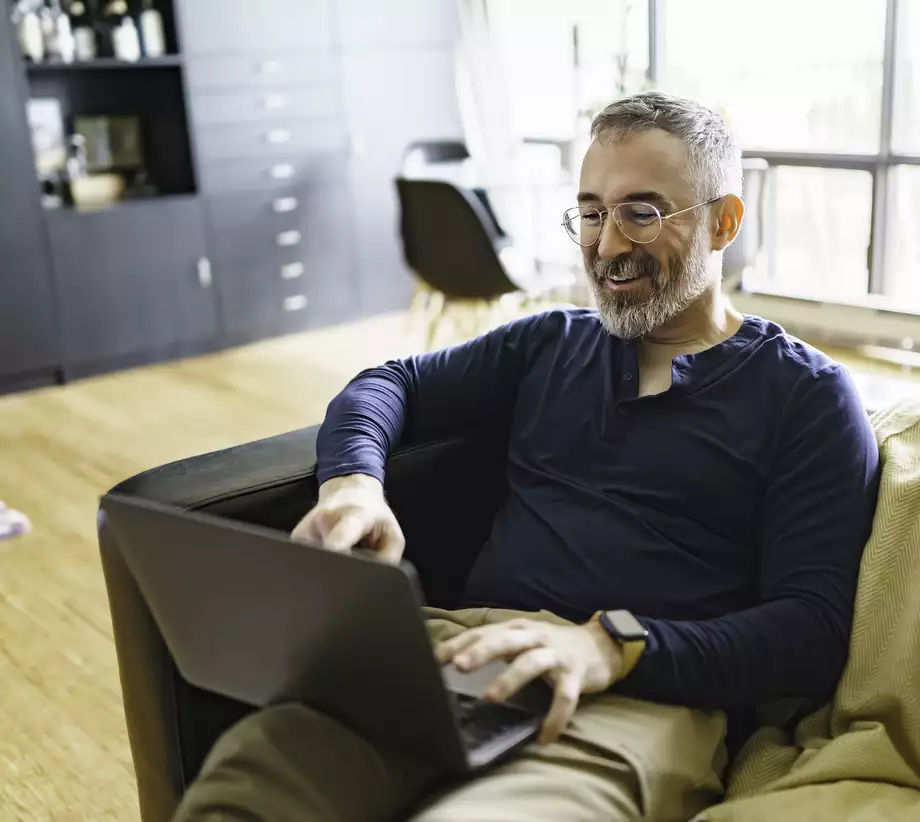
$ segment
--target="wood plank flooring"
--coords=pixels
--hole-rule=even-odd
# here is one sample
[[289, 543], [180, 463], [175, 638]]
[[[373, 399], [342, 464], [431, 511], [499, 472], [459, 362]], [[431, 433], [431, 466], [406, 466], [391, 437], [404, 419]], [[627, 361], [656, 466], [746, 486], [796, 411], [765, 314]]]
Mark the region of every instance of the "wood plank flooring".
[[39, 822], [137, 822], [138, 815], [107, 603], [95, 542], [95, 512], [99, 495], [121, 479], [164, 462], [298, 428], [321, 420], [327, 401], [360, 368], [422, 348], [425, 328], [397, 315], [263, 343], [211, 356], [92, 379], [59, 388], [0, 398], [0, 499], [32, 517], [33, 533], [0, 544], [0, 820]]
[[64, 387], [0, 398], [0, 499], [31, 517], [33, 532], [0, 545], [0, 821], [136, 822], [138, 815], [107, 602], [95, 541], [95, 513], [99, 495], [121, 479], [164, 462], [291, 430], [320, 421], [330, 398], [359, 369], [421, 348], [423, 332], [398, 315], [264, 343], [212, 356], [91, 379]]

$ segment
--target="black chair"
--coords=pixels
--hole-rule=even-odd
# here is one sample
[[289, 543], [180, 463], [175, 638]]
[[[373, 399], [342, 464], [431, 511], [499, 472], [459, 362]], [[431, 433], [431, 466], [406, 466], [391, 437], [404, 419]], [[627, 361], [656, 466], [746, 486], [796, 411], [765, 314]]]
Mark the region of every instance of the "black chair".
[[[513, 242], [500, 228], [482, 200], [472, 191], [442, 180], [401, 179], [396, 180], [401, 211], [400, 228], [405, 260], [422, 284], [413, 301], [413, 312], [422, 306], [428, 315], [426, 348], [433, 348], [439, 327], [453, 303], [476, 303], [490, 314], [485, 324], [492, 325], [503, 295], [518, 294], [523, 299], [539, 291], [540, 283], [535, 266], [518, 279], [512, 277], [501, 257], [513, 253]], [[483, 322], [474, 315], [477, 325]]]
[[[169, 822], [184, 791], [197, 774], [209, 750], [222, 732], [254, 708], [194, 687], [182, 678], [123, 558], [121, 548], [103, 516], [99, 518], [99, 544], [112, 618], [128, 733], [135, 768], [142, 822]], [[407, 538], [407, 557], [416, 565], [428, 603], [448, 609], [457, 603], [468, 572], [490, 531], [495, 512], [506, 496], [507, 431], [496, 431], [437, 441], [404, 444], [390, 456], [385, 491]], [[162, 466], [120, 483], [117, 492], [289, 532], [316, 501], [315, 446], [317, 429], [311, 428]], [[462, 499], [463, 515], [457, 517], [457, 506]]]
[[[464, 162], [472, 158], [465, 143], [453, 140], [423, 140], [411, 143], [404, 152], [400, 177], [407, 179], [441, 180], [449, 182], [456, 182], [457, 169], [463, 166]], [[481, 202], [499, 235], [506, 236], [495, 214], [487, 193], [484, 188], [474, 186], [471, 190]]]
[[408, 164], [412, 159], [417, 158], [427, 165], [456, 162], [467, 160], [471, 156], [465, 143], [455, 140], [421, 140], [409, 144], [404, 155], [404, 165]]
[[400, 228], [406, 263], [423, 282], [449, 299], [488, 301], [522, 289], [511, 278], [500, 260], [500, 252], [512, 242], [499, 231], [480, 200], [474, 193], [445, 181], [398, 178], [396, 182], [401, 210]]

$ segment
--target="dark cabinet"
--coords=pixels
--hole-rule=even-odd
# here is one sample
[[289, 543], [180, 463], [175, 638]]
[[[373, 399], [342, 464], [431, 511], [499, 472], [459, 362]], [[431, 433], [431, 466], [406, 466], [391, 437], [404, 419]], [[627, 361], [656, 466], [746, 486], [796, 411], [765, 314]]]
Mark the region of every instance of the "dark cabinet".
[[62, 342], [68, 366], [79, 371], [98, 361], [111, 361], [149, 352], [166, 352], [172, 347], [204, 342], [216, 335], [215, 305], [201, 204], [196, 198], [166, 198], [126, 204], [118, 208], [94, 213], [80, 213], [64, 210], [49, 214], [49, 229], [54, 268], [61, 299]]
[[[455, 0], [172, 0], [162, 3], [171, 58], [162, 61], [24, 66], [6, 13], [0, 18], [0, 388], [50, 381], [308, 328], [406, 306], [414, 283], [402, 260], [395, 183], [407, 145], [419, 139], [461, 137], [454, 71], [457, 18]], [[68, 128], [74, 115], [116, 112], [139, 117], [146, 168], [156, 196], [130, 200], [96, 212], [41, 208], [25, 108], [28, 96], [58, 99]]]
[[356, 289], [351, 248], [353, 226], [346, 191], [342, 185], [312, 185], [271, 192], [249, 193], [246, 197], [216, 196], [208, 199], [208, 216], [214, 247], [214, 276], [219, 291], [225, 332], [232, 338], [248, 337], [259, 331], [276, 333], [312, 327], [346, 318], [355, 300]]
[[0, 13], [0, 386], [36, 381], [49, 380], [58, 362], [55, 321], [55, 302], [48, 268], [41, 209], [28, 128], [25, 117], [22, 72], [5, 8]]

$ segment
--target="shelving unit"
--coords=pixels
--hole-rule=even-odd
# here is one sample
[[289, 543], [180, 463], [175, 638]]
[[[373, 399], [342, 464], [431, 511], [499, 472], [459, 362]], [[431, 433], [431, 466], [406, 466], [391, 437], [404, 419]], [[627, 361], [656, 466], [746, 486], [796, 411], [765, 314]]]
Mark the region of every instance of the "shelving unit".
[[[29, 64], [21, 56], [8, 16], [0, 15], [0, 309], [0, 392], [216, 349], [408, 306], [413, 284], [401, 255], [395, 185], [407, 144], [422, 138], [459, 138], [462, 133], [454, 92], [456, 13], [454, 0], [391, 0], [384, 6], [371, 0], [155, 0], [164, 20], [168, 56], [135, 62], [101, 59], [86, 62]], [[150, 188], [131, 187], [133, 195], [100, 210], [41, 206], [26, 111], [29, 99], [56, 99], [68, 134], [76, 117], [137, 116]]]

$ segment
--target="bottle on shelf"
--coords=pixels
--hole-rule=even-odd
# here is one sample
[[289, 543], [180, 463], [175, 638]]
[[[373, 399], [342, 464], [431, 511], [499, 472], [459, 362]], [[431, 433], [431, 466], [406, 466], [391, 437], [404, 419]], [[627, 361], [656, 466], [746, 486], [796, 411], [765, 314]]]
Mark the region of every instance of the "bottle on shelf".
[[58, 43], [58, 50], [62, 60], [67, 63], [71, 63], [74, 61], [76, 52], [76, 42], [73, 34], [70, 17], [64, 10], [62, 6], [61, 0], [51, 0], [52, 12], [54, 17]]
[[98, 56], [105, 58], [116, 58], [115, 47], [115, 34], [123, 19], [127, 16], [128, 8], [125, 0], [97, 0], [98, 12], [95, 16], [95, 26]]
[[85, 0], [73, 0], [69, 8], [69, 12], [75, 45], [75, 55], [77, 60], [86, 61], [96, 58], [98, 53], [96, 34], [93, 24], [93, 17]]
[[13, 19], [16, 29], [21, 51], [24, 57], [34, 63], [39, 63], [43, 61], [45, 56], [44, 38], [40, 16], [41, 0], [20, 0], [14, 8]]
[[40, 5], [39, 16], [44, 46], [44, 55], [46, 60], [55, 61], [72, 62], [75, 54], [75, 44], [71, 29], [69, 17], [63, 11], [60, 0], [49, 0]]
[[166, 42], [163, 18], [160, 12], [156, 9], [154, 0], [141, 0], [141, 11], [139, 15], [139, 24], [144, 56], [148, 58], [155, 58], [163, 56], [166, 52]]
[[132, 62], [138, 61], [141, 56], [140, 36], [134, 20], [130, 15], [127, 0], [111, 0], [105, 8], [105, 23], [111, 27], [111, 35], [113, 56], [117, 59]]

